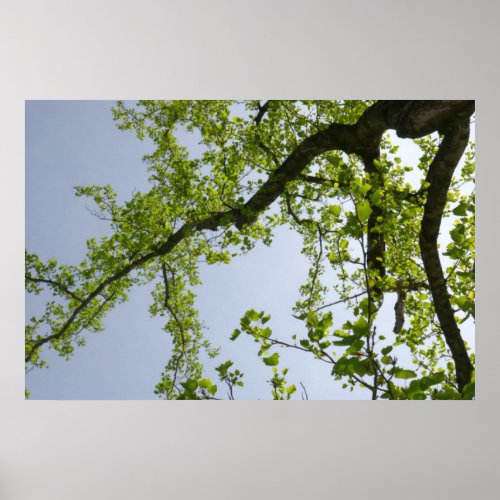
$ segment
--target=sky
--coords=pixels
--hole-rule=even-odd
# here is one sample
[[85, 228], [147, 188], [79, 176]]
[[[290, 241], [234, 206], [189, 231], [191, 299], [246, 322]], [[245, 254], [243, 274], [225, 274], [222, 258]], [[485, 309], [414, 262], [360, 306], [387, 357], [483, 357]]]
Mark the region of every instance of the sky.
[[[133, 134], [119, 131], [112, 119], [111, 108], [114, 101], [26, 101], [26, 248], [44, 260], [53, 257], [61, 263], [76, 264], [84, 258], [86, 239], [107, 234], [107, 225], [91, 214], [92, 205], [89, 199], [75, 197], [73, 188], [78, 185], [111, 184], [117, 193], [119, 202], [128, 199], [134, 191], [146, 191], [148, 187], [146, 168], [141, 158], [152, 151], [152, 143], [139, 141]], [[271, 399], [268, 382], [272, 375], [271, 369], [256, 358], [257, 344], [242, 335], [235, 343], [228, 340], [247, 309], [264, 310], [273, 316], [269, 324], [278, 338], [301, 332], [301, 323], [291, 316], [299, 287], [306, 279], [308, 264], [301, 252], [301, 238], [285, 227], [276, 231], [272, 246], [267, 247], [260, 243], [251, 252], [227, 265], [201, 266], [202, 286], [197, 288], [197, 305], [208, 336], [223, 352], [214, 360], [205, 360], [212, 367], [230, 358], [244, 374], [245, 386], [236, 392], [236, 399]], [[119, 305], [106, 316], [104, 332], [87, 335], [87, 346], [77, 349], [69, 362], [59, 358], [54, 351], [45, 350], [43, 358], [48, 360], [49, 369], [34, 369], [26, 375], [26, 383], [33, 399], [157, 399], [153, 390], [169, 357], [169, 337], [161, 330], [162, 318], [151, 318], [148, 311], [151, 300], [149, 287], [134, 287], [128, 302]], [[330, 376], [331, 366], [314, 360], [305, 353], [280, 350], [281, 365], [289, 368], [288, 382], [306, 386], [309, 399], [370, 399], [366, 390], [345, 391]], [[416, 164], [419, 149], [409, 141], [401, 141], [401, 158], [408, 164]], [[36, 315], [43, 303], [43, 296], [26, 296], [26, 318]], [[186, 134], [179, 138], [195, 155], [199, 148], [193, 136]], [[384, 305], [387, 322], [393, 323], [392, 303], [388, 299]], [[349, 318], [341, 313], [335, 316], [341, 323]], [[471, 343], [473, 329], [468, 327], [466, 335]]]

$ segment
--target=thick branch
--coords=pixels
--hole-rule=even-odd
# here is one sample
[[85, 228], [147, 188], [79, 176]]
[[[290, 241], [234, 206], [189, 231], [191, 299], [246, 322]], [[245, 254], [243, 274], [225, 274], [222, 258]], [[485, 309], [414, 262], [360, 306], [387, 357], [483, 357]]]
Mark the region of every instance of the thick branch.
[[430, 166], [426, 180], [429, 184], [419, 238], [421, 255], [428, 280], [436, 313], [447, 344], [450, 349], [455, 364], [458, 387], [461, 392], [471, 380], [473, 368], [454, 316], [437, 246], [441, 221], [447, 199], [447, 195], [454, 171], [467, 145], [469, 134], [469, 119], [456, 122], [452, 126], [444, 130], [444, 138], [434, 159]]
[[[372, 290], [374, 297], [381, 302], [383, 298], [383, 293], [378, 282], [379, 279], [385, 276], [386, 272], [384, 261], [384, 255], [386, 246], [383, 232], [379, 229], [380, 225], [380, 221], [384, 215], [383, 209], [380, 205], [370, 204], [372, 209], [371, 213], [368, 220], [367, 231], [367, 262], [368, 268], [372, 274], [371, 278], [375, 278], [375, 284]], [[376, 150], [363, 154], [362, 157], [366, 173], [370, 176], [370, 183], [372, 186], [366, 195], [369, 196], [379, 188], [384, 186], [383, 175], [377, 169], [375, 162], [379, 157], [378, 147]]]
[[268, 110], [270, 101], [268, 100], [262, 105], [258, 104], [258, 112], [254, 119], [255, 123], [259, 125], [263, 118], [265, 114]]

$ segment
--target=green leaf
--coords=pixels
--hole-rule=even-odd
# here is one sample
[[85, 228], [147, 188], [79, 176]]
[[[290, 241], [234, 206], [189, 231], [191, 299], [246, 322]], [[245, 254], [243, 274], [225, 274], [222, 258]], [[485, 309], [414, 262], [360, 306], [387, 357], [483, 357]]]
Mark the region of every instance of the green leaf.
[[368, 333], [369, 329], [369, 325], [367, 321], [366, 321], [364, 317], [360, 317], [352, 326], [352, 329], [355, 335], [360, 336], [366, 335]]
[[347, 374], [347, 370], [348, 362], [346, 358], [340, 358], [335, 365], [332, 371], [332, 374], [343, 375]]
[[325, 330], [329, 328], [333, 325], [333, 318], [331, 313], [329, 313], [323, 317], [318, 326], [322, 329]]
[[341, 161], [339, 157], [335, 156], [331, 156], [329, 159], [330, 163], [335, 167], [337, 167], [339, 166]]
[[223, 363], [216, 368], [217, 371], [221, 377], [223, 377], [228, 374], [227, 373], [229, 369], [233, 364], [234, 363], [230, 360], [229, 360], [224, 363]]
[[231, 334], [230, 340], [234, 341], [235, 340], [238, 338], [241, 333], [241, 330], [239, 329], [235, 329], [232, 335]]
[[426, 377], [424, 377], [424, 379], [428, 379], [428, 387], [442, 383], [445, 379], [445, 373], [443, 372], [438, 372]]
[[337, 346], [349, 346], [360, 337], [356, 336], [358, 335], [351, 335], [349, 336], [343, 337], [342, 340], [337, 341], [333, 341], [333, 344]]
[[212, 383], [210, 379], [202, 379], [199, 383], [199, 387], [203, 389], [209, 389], [212, 385]]
[[419, 392], [418, 392], [411, 394], [411, 395], [409, 399], [412, 400], [425, 400], [426, 398], [426, 397], [425, 393]]
[[418, 392], [422, 392], [426, 390], [425, 384], [423, 384], [421, 380], [416, 379], [411, 381], [409, 386], [408, 389], [408, 393], [410, 396]]
[[350, 363], [355, 373], [361, 377], [362, 377], [368, 373], [368, 369], [366, 365], [363, 363], [357, 358], [350, 358]]
[[466, 206], [462, 203], [461, 203], [453, 210], [453, 214], [459, 216], [465, 216], [467, 215], [467, 211]]
[[379, 206], [382, 200], [382, 193], [381, 189], [377, 189], [373, 194], [371, 197], [371, 200], [374, 206]]
[[368, 371], [365, 365], [356, 357], [349, 358], [340, 358], [333, 369], [333, 373], [339, 375], [355, 375], [364, 376]]
[[188, 379], [187, 381], [182, 384], [183, 386], [186, 390], [187, 391], [191, 393], [194, 393], [198, 387], [198, 383], [196, 380], [192, 379]]
[[347, 332], [344, 330], [335, 330], [333, 333], [334, 336], [343, 338], [347, 336]]
[[360, 221], [360, 222], [364, 223], [369, 217], [372, 212], [372, 210], [369, 202], [365, 200], [365, 201], [360, 202], [357, 206], [357, 214]]
[[442, 400], [456, 400], [460, 399], [460, 394], [454, 390], [450, 388], [446, 389], [438, 392], [434, 395], [435, 399]]
[[400, 369], [396, 371], [395, 376], [398, 379], [408, 379], [415, 378], [417, 375], [412, 371], [410, 370]]
[[366, 342], [362, 339], [359, 339], [358, 337], [358, 339], [354, 341], [348, 349], [347, 352], [351, 354], [359, 351], [362, 349], [365, 343]]
[[258, 321], [259, 317], [259, 314], [254, 310], [252, 309], [246, 312], [246, 316], [252, 321]]
[[368, 183], [363, 183], [362, 185], [361, 183], [360, 190], [362, 195], [365, 196], [367, 192], [371, 189], [372, 186]]
[[332, 205], [328, 207], [330, 208], [329, 209], [333, 214], [333, 215], [337, 217], [340, 216], [341, 212], [341, 207], [337, 205]]
[[464, 226], [459, 225], [450, 231], [450, 235], [453, 241], [458, 244], [461, 244], [464, 237], [464, 233], [465, 229]]
[[260, 335], [265, 338], [267, 339], [271, 336], [272, 332], [272, 330], [268, 327], [265, 328], [260, 330]]
[[268, 366], [277, 366], [279, 363], [279, 354], [277, 353], [275, 353], [270, 356], [265, 358], [263, 358], [263, 362]]

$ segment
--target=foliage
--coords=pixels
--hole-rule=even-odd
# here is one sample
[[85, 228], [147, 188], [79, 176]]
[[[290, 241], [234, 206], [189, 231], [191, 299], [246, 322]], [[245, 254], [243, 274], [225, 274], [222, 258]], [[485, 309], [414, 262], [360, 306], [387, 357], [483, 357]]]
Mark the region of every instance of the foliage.
[[[229, 264], [234, 257], [250, 252], [258, 240], [271, 245], [274, 229], [286, 224], [302, 236], [304, 253], [310, 264], [308, 276], [300, 291], [293, 313], [303, 324], [303, 335], [285, 339], [273, 336], [268, 312], [249, 309], [232, 335], [233, 342], [247, 335], [258, 345], [257, 355], [271, 371], [269, 383], [273, 400], [298, 397], [297, 387], [286, 382], [287, 368], [280, 368], [279, 349], [301, 350], [306, 364], [315, 360], [330, 364], [332, 381], [347, 389], [366, 388], [373, 399], [473, 399], [475, 382], [467, 366], [475, 361], [471, 353], [464, 362], [453, 346], [460, 342], [446, 320], [446, 292], [456, 325], [474, 319], [474, 145], [470, 144], [445, 193], [445, 204], [438, 221], [449, 219], [451, 229], [442, 251], [446, 284], [445, 293], [435, 282], [431, 260], [426, 261], [425, 220], [439, 195], [429, 198], [433, 184], [432, 169], [439, 169], [439, 155], [448, 154], [444, 138], [454, 137], [454, 122], [464, 123], [463, 116], [451, 106], [444, 125], [411, 124], [413, 101], [405, 108], [395, 100], [384, 114], [385, 124], [377, 114], [384, 104], [364, 101], [139, 101], [134, 107], [118, 101], [113, 111], [118, 128], [154, 142], [154, 150], [146, 158], [151, 189], [119, 204], [112, 186], [77, 186], [75, 195], [92, 199], [99, 217], [110, 222], [111, 236], [87, 241], [87, 258], [77, 266], [62, 265], [53, 259], [43, 263], [34, 253], [26, 252], [26, 291], [37, 295], [47, 289], [54, 295], [39, 318], [33, 317], [26, 327], [26, 367], [44, 367], [43, 346], [49, 346], [67, 359], [85, 342], [85, 333], [101, 331], [103, 318], [116, 304], [126, 301], [131, 287], [154, 282], [150, 314], [165, 317], [164, 330], [172, 339], [172, 352], [154, 392], [165, 399], [234, 399], [237, 388], [243, 386], [243, 374], [229, 360], [219, 365], [211, 378], [217, 377], [217, 384], [207, 377], [199, 354], [220, 355], [205, 335], [195, 307], [195, 289], [200, 285], [199, 262]], [[417, 169], [405, 165], [386, 130], [394, 127], [399, 135], [412, 137], [422, 152]], [[197, 133], [204, 150], [197, 157], [179, 143], [180, 133]], [[393, 296], [395, 302], [395, 326], [380, 323], [378, 316], [382, 305]], [[394, 352], [403, 347], [411, 354], [411, 366], [401, 364]], [[340, 306], [350, 311], [350, 321], [338, 322], [335, 312]], [[368, 126], [381, 128], [372, 139], [360, 137]], [[389, 113], [400, 113], [393, 127]], [[442, 113], [437, 103], [431, 110]]]

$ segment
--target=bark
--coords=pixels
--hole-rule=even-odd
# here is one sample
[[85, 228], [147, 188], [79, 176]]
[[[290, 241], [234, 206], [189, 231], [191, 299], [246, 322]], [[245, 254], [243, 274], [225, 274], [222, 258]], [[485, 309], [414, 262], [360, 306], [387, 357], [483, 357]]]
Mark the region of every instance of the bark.
[[[375, 298], [381, 305], [383, 298], [383, 292], [379, 284], [378, 280], [386, 275], [386, 271], [384, 261], [384, 255], [386, 247], [384, 233], [377, 228], [381, 225], [379, 219], [384, 217], [384, 212], [382, 206], [371, 205], [372, 211], [368, 219], [367, 232], [367, 266], [370, 271], [370, 277], [374, 279], [375, 283], [371, 290], [370, 297]], [[377, 150], [363, 155], [363, 160], [365, 168], [365, 172], [371, 176], [370, 181], [372, 187], [367, 194], [369, 196], [379, 188], [384, 186], [383, 175], [379, 172], [374, 163], [379, 157], [379, 151]]]
[[420, 251], [432, 296], [435, 310], [447, 344], [451, 352], [455, 365], [458, 388], [462, 392], [466, 384], [471, 381], [473, 368], [453, 312], [441, 263], [437, 244], [441, 222], [453, 173], [467, 145], [469, 134], [469, 119], [462, 119], [455, 122], [443, 130], [444, 138], [434, 159], [430, 166], [426, 180], [430, 184], [427, 193], [427, 199], [424, 210], [419, 237]]

